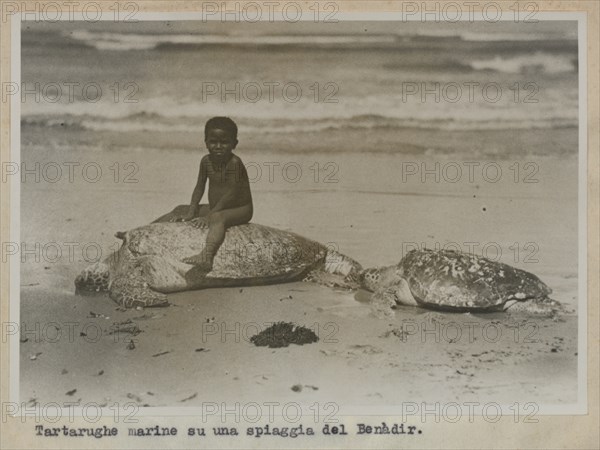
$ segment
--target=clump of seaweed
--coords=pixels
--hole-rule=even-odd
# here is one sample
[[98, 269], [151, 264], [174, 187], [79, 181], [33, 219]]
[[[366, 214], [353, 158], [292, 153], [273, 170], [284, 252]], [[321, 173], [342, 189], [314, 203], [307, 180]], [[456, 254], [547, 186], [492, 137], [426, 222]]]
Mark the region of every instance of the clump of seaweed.
[[275, 348], [286, 347], [292, 344], [302, 345], [316, 342], [320, 339], [313, 331], [305, 327], [296, 325], [288, 322], [277, 322], [249, 339], [255, 346], [266, 346], [270, 348]]

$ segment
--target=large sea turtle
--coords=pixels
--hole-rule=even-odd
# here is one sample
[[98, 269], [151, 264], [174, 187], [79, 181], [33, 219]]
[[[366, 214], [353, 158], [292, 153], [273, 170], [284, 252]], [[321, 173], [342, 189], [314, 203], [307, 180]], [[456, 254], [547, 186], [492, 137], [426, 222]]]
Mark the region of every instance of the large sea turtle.
[[418, 306], [431, 309], [459, 312], [483, 312], [502, 311], [507, 309], [527, 311], [531, 313], [552, 314], [561, 309], [561, 304], [549, 298], [552, 290], [536, 276], [528, 272], [482, 257], [452, 250], [439, 250], [421, 249], [408, 252], [397, 265], [363, 270], [361, 274], [361, 283], [364, 288], [372, 292], [371, 303], [376, 314], [381, 317], [391, 315], [397, 304]]
[[246, 224], [232, 227], [228, 229], [223, 243], [215, 256], [213, 270], [207, 274], [198, 271], [191, 265], [182, 262], [185, 258], [200, 253], [205, 244], [207, 233], [206, 227], [196, 227], [188, 223], [174, 223], [162, 222], [149, 224], [117, 235], [123, 242], [120, 249], [104, 260], [85, 269], [75, 280], [76, 292], [82, 294], [104, 291], [108, 291], [112, 299], [124, 307], [142, 306], [147, 307], [168, 305], [166, 293], [214, 287], [257, 285], [295, 281], [311, 275], [313, 279], [331, 285], [357, 288], [361, 266], [355, 261], [324, 245], [293, 233], [256, 224]]

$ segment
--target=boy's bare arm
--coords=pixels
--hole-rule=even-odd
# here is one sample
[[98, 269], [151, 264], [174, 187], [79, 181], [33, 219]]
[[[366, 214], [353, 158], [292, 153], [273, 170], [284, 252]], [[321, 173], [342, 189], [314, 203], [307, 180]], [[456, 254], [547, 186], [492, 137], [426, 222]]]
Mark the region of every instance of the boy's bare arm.
[[197, 211], [198, 206], [203, 196], [207, 179], [207, 171], [206, 162], [204, 158], [201, 160], [198, 178], [196, 185], [194, 189], [190, 203], [190, 207], [187, 214], [184, 218], [184, 220], [189, 220], [193, 219]]

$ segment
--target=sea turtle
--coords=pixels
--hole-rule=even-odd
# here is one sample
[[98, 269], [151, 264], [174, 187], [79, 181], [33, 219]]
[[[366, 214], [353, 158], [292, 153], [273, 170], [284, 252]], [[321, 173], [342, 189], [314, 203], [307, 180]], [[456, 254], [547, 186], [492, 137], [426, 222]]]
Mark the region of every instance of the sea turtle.
[[213, 270], [205, 274], [182, 261], [187, 257], [200, 253], [206, 241], [207, 228], [194, 226], [188, 222], [159, 222], [140, 227], [115, 235], [124, 241], [119, 249], [103, 261], [86, 268], [75, 280], [76, 292], [80, 294], [108, 291], [112, 299], [124, 307], [167, 306], [167, 293], [205, 288], [270, 284], [299, 280], [312, 275], [312, 279], [330, 285], [357, 288], [361, 266], [355, 261], [324, 245], [290, 232], [255, 224], [246, 224], [232, 227], [228, 229], [223, 243], [215, 256]]
[[548, 297], [553, 291], [536, 276], [528, 272], [482, 257], [453, 250], [439, 250], [421, 249], [408, 252], [396, 266], [365, 269], [360, 276], [362, 287], [372, 292], [371, 302], [376, 316], [383, 317], [391, 315], [397, 304], [410, 305], [446, 311], [463, 312], [483, 312], [502, 311], [509, 308], [533, 313], [550, 314], [560, 309], [560, 304]]

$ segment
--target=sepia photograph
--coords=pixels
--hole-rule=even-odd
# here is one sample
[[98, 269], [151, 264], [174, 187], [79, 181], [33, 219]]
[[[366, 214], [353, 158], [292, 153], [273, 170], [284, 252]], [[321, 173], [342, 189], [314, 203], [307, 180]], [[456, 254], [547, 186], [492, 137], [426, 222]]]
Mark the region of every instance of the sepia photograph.
[[[11, 239], [3, 243], [2, 260], [11, 264], [10, 324], [6, 329], [19, 362], [11, 362], [11, 400], [23, 410], [46, 414], [47, 405], [110, 418], [116, 410], [126, 417], [191, 415], [220, 420], [220, 426], [177, 427], [120, 422], [119, 437], [179, 435], [185, 447], [202, 445], [204, 436], [260, 438], [248, 443], [276, 445], [275, 437], [326, 435], [387, 436], [386, 446], [419, 446], [419, 435], [435, 433], [433, 415], [449, 425], [455, 417], [476, 416], [491, 424], [505, 415], [516, 423], [533, 423], [543, 416], [587, 412], [587, 167], [585, 22], [573, 14], [544, 16], [535, 9], [516, 16], [506, 7], [499, 18], [492, 9], [472, 20], [415, 20], [412, 8], [398, 15], [343, 16], [333, 2], [313, 11], [307, 4], [289, 3], [275, 21], [255, 2], [224, 15], [215, 2], [195, 15], [141, 14], [132, 2], [122, 2], [117, 21], [88, 10], [74, 20], [22, 20], [10, 43], [19, 46], [18, 82], [3, 84], [3, 101], [11, 102], [11, 162], [2, 162], [2, 182], [11, 185]], [[79, 436], [71, 445], [116, 433], [98, 423], [75, 429], [65, 422], [27, 425], [36, 445], [52, 445], [48, 437]], [[344, 425], [344, 416], [373, 415], [373, 421]], [[275, 415], [285, 428], [266, 419]], [[228, 424], [227, 414], [242, 420]], [[377, 420], [383, 413], [397, 420]]]

